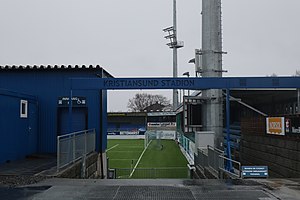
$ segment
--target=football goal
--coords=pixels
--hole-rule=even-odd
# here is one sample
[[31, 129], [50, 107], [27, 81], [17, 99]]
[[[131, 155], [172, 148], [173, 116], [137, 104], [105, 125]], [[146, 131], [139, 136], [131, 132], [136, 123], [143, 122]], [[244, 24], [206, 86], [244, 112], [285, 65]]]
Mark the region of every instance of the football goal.
[[151, 142], [151, 147], [154, 148], [161, 149], [162, 151], [163, 147], [163, 146], [161, 142], [162, 135], [162, 131], [156, 130], [152, 130], [150, 131], [146, 131], [145, 134], [145, 141], [144, 148], [147, 148], [150, 144]]

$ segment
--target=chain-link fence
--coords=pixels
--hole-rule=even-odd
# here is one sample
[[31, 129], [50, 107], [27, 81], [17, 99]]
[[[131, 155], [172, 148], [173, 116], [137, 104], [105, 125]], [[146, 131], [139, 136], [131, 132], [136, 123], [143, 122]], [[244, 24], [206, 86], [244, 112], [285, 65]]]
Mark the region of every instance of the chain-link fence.
[[62, 135], [57, 137], [57, 170], [71, 163], [73, 163], [77, 160], [81, 158], [91, 152], [95, 151], [95, 129], [89, 129], [91, 130], [86, 130], [72, 133], [70, 134]]

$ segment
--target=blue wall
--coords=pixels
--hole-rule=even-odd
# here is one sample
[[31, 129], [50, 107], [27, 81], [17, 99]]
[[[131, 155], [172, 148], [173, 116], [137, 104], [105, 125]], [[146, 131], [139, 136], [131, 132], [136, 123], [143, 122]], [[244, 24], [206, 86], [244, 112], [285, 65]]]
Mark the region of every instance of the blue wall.
[[[38, 153], [52, 153], [56, 152], [57, 121], [58, 97], [65, 96], [69, 96], [70, 90], [70, 77], [96, 77], [103, 72], [101, 69], [96, 69], [91, 68], [87, 69], [6, 69], [0, 71], [0, 87], [11, 91], [29, 94], [37, 97], [39, 107], [38, 118]], [[103, 98], [100, 98], [100, 91], [92, 90], [83, 90], [77, 91], [73, 91], [73, 96], [79, 96], [86, 97], [88, 112], [88, 128], [95, 128], [98, 136], [97, 137], [98, 151], [100, 145], [103, 152], [106, 147], [106, 135], [100, 138], [100, 133], [103, 132], [106, 126], [101, 126], [100, 129], [101, 114], [106, 120], [106, 116], [106, 107], [101, 109], [105, 112], [103, 115], [99, 112], [101, 111], [100, 105], [106, 106], [106, 91], [102, 94], [104, 94]], [[4, 118], [5, 122], [11, 124], [10, 128], [14, 123], [9, 121], [9, 116], [8, 119]], [[4, 100], [0, 99], [0, 103], [2, 104]], [[12, 107], [14, 107], [11, 103], [7, 103]], [[99, 144], [102, 138], [102, 145]], [[2, 133], [2, 127], [1, 125], [0, 130]], [[18, 148], [25, 148], [23, 147], [15, 147]]]

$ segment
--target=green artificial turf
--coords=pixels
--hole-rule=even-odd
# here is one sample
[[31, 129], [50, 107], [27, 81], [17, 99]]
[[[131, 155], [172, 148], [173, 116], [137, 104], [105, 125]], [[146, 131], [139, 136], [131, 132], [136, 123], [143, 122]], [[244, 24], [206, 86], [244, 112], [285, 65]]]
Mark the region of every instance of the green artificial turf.
[[187, 161], [186, 159], [180, 150], [179, 146], [178, 146], [174, 140], [161, 140], [160, 144], [162, 145], [162, 148], [158, 146], [156, 140], [153, 140], [150, 144], [147, 150], [143, 156], [138, 166], [138, 168], [154, 168], [175, 167], [186, 167], [187, 165]]
[[113, 140], [108, 140], [107, 156], [109, 159], [109, 168], [132, 168], [136, 163], [141, 154], [144, 149], [144, 140], [138, 139], [134, 140], [130, 140], [112, 139]]
[[141, 158], [140, 161], [133, 172], [133, 170], [138, 160], [144, 149], [144, 140], [108, 140], [108, 148], [107, 154], [109, 158], [109, 168], [117, 168], [117, 177], [120, 178], [187, 178], [187, 160], [183, 155], [175, 141], [171, 140], [164, 140], [158, 141], [154, 140], [151, 142]]

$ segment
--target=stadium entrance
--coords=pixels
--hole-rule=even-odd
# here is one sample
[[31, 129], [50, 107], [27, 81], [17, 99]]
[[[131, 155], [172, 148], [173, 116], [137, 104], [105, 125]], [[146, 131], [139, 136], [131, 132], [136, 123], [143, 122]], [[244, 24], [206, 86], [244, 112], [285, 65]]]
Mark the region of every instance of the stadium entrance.
[[[229, 121], [230, 117], [229, 108], [229, 93], [231, 89], [248, 89], [253, 88], [257, 89], [290, 88], [300, 88], [300, 77], [229, 77], [225, 78], [214, 77], [210, 78], [108, 78], [104, 79], [90, 78], [77, 78], [71, 79], [70, 95], [69, 99], [72, 99], [73, 90], [100, 90], [104, 93], [106, 90], [151, 89], [181, 89], [196, 90], [219, 89], [226, 91], [226, 125], [227, 139], [226, 137], [227, 146], [230, 146], [229, 128]], [[132, 160], [132, 169], [135, 169], [141, 158], [145, 153], [144, 149], [141, 155], [136, 162]], [[72, 101], [69, 104], [69, 115], [70, 125], [72, 125]], [[102, 138], [101, 142], [103, 146], [106, 146], [107, 141], [103, 134], [97, 137]], [[124, 145], [130, 148], [145, 148], [143, 143], [141, 147], [131, 144]], [[230, 148], [227, 148], [226, 157], [231, 158]], [[160, 139], [159, 133], [154, 137], [149, 134], [149, 138], [153, 138]], [[227, 170], [231, 172], [231, 161], [229, 161]], [[217, 137], [221, 137], [224, 141], [223, 133], [219, 134], [215, 133]], [[105, 120], [100, 123], [102, 126], [106, 126], [105, 118], [102, 118]], [[130, 177], [134, 177], [134, 171], [131, 169]], [[106, 109], [103, 109], [103, 115], [106, 115]], [[116, 144], [109, 148], [116, 148]], [[199, 147], [196, 141], [195, 148]], [[96, 133], [100, 135], [105, 133]], [[107, 105], [104, 103], [103, 108]]]

